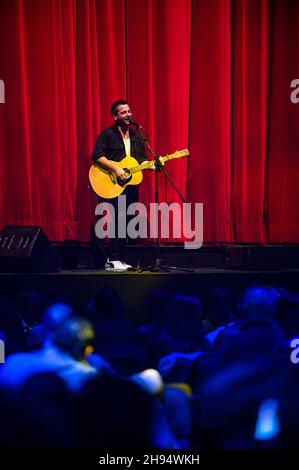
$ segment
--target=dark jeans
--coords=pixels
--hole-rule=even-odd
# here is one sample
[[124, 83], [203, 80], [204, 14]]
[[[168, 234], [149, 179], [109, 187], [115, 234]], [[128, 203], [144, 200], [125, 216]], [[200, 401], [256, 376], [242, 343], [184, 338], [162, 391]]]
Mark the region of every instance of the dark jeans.
[[[106, 202], [112, 204], [114, 208], [115, 214], [114, 220], [115, 226], [115, 238], [109, 238], [109, 257], [110, 261], [119, 260], [123, 260], [127, 238], [118, 238], [118, 220], [121, 216], [121, 212], [119, 215], [118, 204], [118, 198], [108, 199], [99, 198], [99, 202]], [[125, 217], [127, 209], [130, 204], [138, 201], [138, 186], [130, 185], [125, 188], [122, 194], [126, 196], [126, 203], [124, 207], [124, 212], [123, 216]], [[134, 216], [126, 216], [127, 225], [129, 221]]]

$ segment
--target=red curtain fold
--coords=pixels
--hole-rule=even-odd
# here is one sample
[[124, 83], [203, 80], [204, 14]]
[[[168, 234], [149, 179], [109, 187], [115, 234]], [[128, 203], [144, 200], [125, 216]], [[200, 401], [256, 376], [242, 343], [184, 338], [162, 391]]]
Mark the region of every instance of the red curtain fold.
[[[95, 199], [88, 186], [88, 172], [92, 148], [98, 132], [111, 124], [110, 105], [115, 99], [128, 98], [135, 117], [144, 125], [153, 148], [161, 155], [189, 147], [190, 157], [168, 163], [166, 168], [183, 195], [192, 203], [204, 203], [204, 242], [297, 242], [299, 233], [298, 163], [299, 145], [299, 106], [290, 101], [290, 82], [299, 76], [299, 3], [295, 0], [46, 0], [2, 0], [0, 4], [0, 79], [5, 83], [5, 103], [0, 105], [0, 224], [14, 224], [41, 225], [51, 240], [78, 239], [82, 241], [89, 239], [89, 226], [94, 220]], [[140, 200], [145, 203], [154, 202], [154, 174], [147, 172], [140, 190]], [[159, 175], [160, 201], [172, 202], [180, 200], [163, 175]]]
[[270, 49], [272, 6], [272, 2], [255, 0], [250, 2], [241, 0], [233, 3], [232, 16], [240, 20], [233, 25], [232, 68], [232, 80], [234, 85], [232, 90], [233, 110], [232, 169], [234, 177], [233, 182], [233, 201], [235, 232], [236, 241], [265, 241], [264, 194], [265, 188], [266, 168], [268, 156], [267, 140], [269, 131], [268, 127], [269, 105], [269, 71]]
[[269, 139], [269, 153], [267, 173], [267, 193], [266, 197], [267, 205], [267, 239], [272, 242], [284, 241], [297, 242], [299, 237], [299, 201], [298, 192], [299, 170], [299, 104], [293, 104], [290, 99], [290, 95], [293, 89], [289, 87], [292, 80], [299, 77], [299, 3], [294, 0], [279, 0], [274, 3], [273, 20], [273, 39], [276, 45], [272, 50], [270, 71], [271, 75], [269, 104], [270, 108]]
[[230, 160], [231, 148], [231, 17], [230, 2], [219, 0], [211, 2], [207, 0], [198, 2], [194, 0], [192, 6], [192, 35], [191, 58], [190, 105], [190, 149], [191, 153], [188, 177], [188, 186], [189, 200], [193, 202], [204, 202], [204, 216], [203, 235], [205, 241], [215, 240], [222, 241], [232, 240], [231, 225], [231, 204], [230, 200], [231, 182], [231, 165]]
[[[126, 4], [127, 30], [127, 72], [128, 98], [133, 111], [144, 125], [143, 133], [148, 134], [150, 144], [158, 154], [163, 156], [188, 147], [190, 74], [191, 1], [179, 0], [175, 2], [171, 0], [147, 0], [143, 2], [136, 0], [128, 0]], [[165, 168], [183, 196], [186, 197], [187, 181], [187, 170], [188, 160], [172, 160]], [[163, 173], [159, 173], [158, 179], [159, 189], [159, 202], [166, 201], [170, 204], [181, 200]], [[146, 172], [144, 176], [144, 180], [140, 196], [140, 201], [146, 204], [154, 201], [155, 175], [151, 172]], [[171, 230], [169, 241], [183, 240], [183, 230], [181, 230], [182, 238], [174, 239]], [[149, 151], [149, 159], [153, 158]]]

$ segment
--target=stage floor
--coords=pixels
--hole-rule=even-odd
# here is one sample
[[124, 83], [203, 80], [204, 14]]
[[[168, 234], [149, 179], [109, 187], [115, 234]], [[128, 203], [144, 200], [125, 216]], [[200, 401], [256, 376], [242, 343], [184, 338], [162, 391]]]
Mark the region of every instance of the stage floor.
[[24, 291], [33, 290], [44, 293], [54, 290], [64, 291], [70, 295], [76, 304], [83, 312], [87, 302], [92, 299], [100, 288], [106, 286], [115, 287], [124, 301], [128, 317], [135, 324], [141, 324], [144, 320], [144, 305], [149, 294], [156, 289], [167, 289], [173, 292], [188, 295], [198, 295], [204, 299], [209, 289], [216, 287], [225, 287], [237, 292], [253, 285], [271, 285], [299, 291], [299, 269], [257, 270], [224, 269], [209, 267], [191, 268], [190, 271], [174, 270], [167, 272], [152, 272], [145, 270], [140, 272], [132, 271], [121, 273], [111, 273], [101, 269], [81, 269], [65, 270], [55, 273], [0, 273], [0, 296], [15, 296]]
[[[148, 295], [155, 289], [167, 289], [172, 292], [199, 296], [204, 300], [209, 289], [217, 287], [225, 287], [237, 292], [253, 285], [270, 285], [287, 288], [295, 291], [299, 290], [299, 245], [278, 244], [274, 245], [256, 245], [252, 244], [242, 245], [216, 244], [206, 245], [197, 250], [187, 250], [182, 246], [162, 246], [159, 250], [154, 246], [128, 246], [126, 250], [126, 261], [133, 266], [142, 266], [138, 270], [121, 273], [106, 272], [103, 268], [106, 258], [105, 247], [94, 243], [81, 244], [75, 241], [67, 241], [59, 244], [53, 244], [55, 256], [60, 261], [55, 268], [56, 272], [48, 272], [49, 268], [45, 262], [51, 251], [32, 252], [29, 257], [9, 257], [0, 259], [0, 296], [15, 296], [24, 291], [33, 290], [46, 293], [52, 290], [60, 290], [68, 293], [83, 312], [87, 302], [92, 299], [101, 287], [110, 286], [116, 288], [125, 303], [128, 316], [134, 323], [139, 324], [144, 321], [144, 308]], [[176, 269], [158, 272], [152, 272], [148, 269], [157, 257], [168, 266]], [[59, 271], [58, 266], [62, 267]]]

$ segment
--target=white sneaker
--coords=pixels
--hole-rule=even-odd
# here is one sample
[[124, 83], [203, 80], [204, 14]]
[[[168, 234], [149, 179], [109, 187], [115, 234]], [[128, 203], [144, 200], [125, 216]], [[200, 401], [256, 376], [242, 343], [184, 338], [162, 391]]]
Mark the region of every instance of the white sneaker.
[[121, 262], [126, 269], [128, 269], [132, 268], [132, 266], [122, 261], [123, 262]]
[[109, 258], [105, 264], [105, 270], [108, 271], [119, 272], [123, 272], [127, 270], [128, 269], [121, 261], [117, 260], [113, 261], [109, 261]]

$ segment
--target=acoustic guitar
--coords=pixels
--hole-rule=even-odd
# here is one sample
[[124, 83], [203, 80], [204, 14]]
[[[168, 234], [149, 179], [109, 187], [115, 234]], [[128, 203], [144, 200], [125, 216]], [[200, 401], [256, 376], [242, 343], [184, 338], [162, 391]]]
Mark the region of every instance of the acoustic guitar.
[[[97, 161], [92, 165], [89, 171], [89, 181], [95, 193], [104, 198], [108, 199], [117, 197], [123, 192], [127, 185], [136, 185], [140, 184], [143, 178], [142, 171], [150, 168], [156, 164], [154, 160], [139, 164], [135, 158], [131, 157], [126, 157], [119, 162], [110, 161], [125, 170], [127, 177], [124, 181], [119, 179], [106, 169], [104, 169]], [[185, 157], [189, 155], [189, 149], [185, 149], [159, 158], [162, 164], [172, 159]]]

